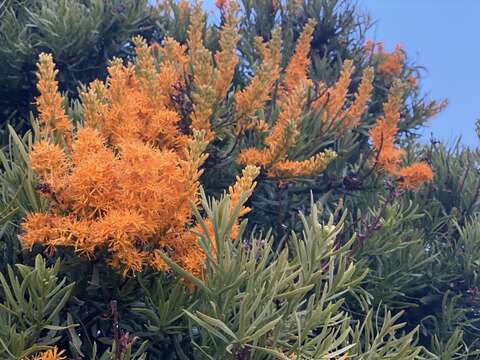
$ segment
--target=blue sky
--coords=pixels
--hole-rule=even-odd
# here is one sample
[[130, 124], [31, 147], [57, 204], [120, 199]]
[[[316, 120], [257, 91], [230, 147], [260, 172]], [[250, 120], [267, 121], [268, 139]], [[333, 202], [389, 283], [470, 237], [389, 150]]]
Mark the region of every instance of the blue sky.
[[480, 81], [480, 43], [478, 39], [480, 35], [479, 17], [480, 13], [480, 0], [357, 0], [359, 5], [370, 13], [376, 21], [370, 36], [375, 40], [385, 40], [386, 49], [392, 49], [397, 42], [402, 44], [409, 54], [417, 63], [428, 68], [420, 83], [424, 92], [429, 93], [431, 97], [436, 99], [447, 98], [450, 106], [430, 122], [429, 127], [422, 132], [428, 138], [432, 132], [435, 137], [451, 143], [458, 136], [462, 135], [462, 143], [469, 146], [479, 146], [479, 141], [475, 133], [475, 120], [480, 117], [480, 92], [478, 88]]

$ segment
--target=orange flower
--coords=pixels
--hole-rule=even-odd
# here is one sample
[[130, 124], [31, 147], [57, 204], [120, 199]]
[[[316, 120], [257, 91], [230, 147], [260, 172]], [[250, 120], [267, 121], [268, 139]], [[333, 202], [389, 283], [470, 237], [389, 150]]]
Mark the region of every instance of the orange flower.
[[208, 49], [203, 45], [202, 36], [202, 31], [204, 27], [204, 14], [200, 4], [196, 5], [193, 10], [191, 23], [188, 30], [188, 41], [189, 55], [193, 78], [193, 90], [191, 96], [193, 101], [194, 111], [192, 115], [192, 128], [206, 131], [206, 138], [209, 140], [213, 139], [213, 134], [210, 123], [213, 112], [214, 106], [223, 100], [229, 90], [236, 66], [238, 62], [238, 57], [236, 47], [239, 39], [238, 32], [238, 23], [237, 14], [239, 7], [235, 0], [230, 0], [226, 9], [225, 22], [220, 32], [220, 50], [214, 56], [216, 67], [213, 66], [212, 55]]
[[227, 2], [227, 0], [215, 0], [215, 5], [218, 9], [222, 9], [226, 6]]
[[414, 88], [416, 88], [418, 85], [418, 80], [415, 76], [411, 76], [407, 78], [407, 81], [410, 86]]
[[300, 85], [306, 86], [310, 84], [307, 76], [310, 64], [310, 59], [309, 54], [314, 30], [316, 23], [314, 19], [310, 19], [305, 26], [297, 42], [294, 54], [286, 68], [285, 72], [285, 76], [283, 80], [283, 89], [288, 93], [292, 92]]
[[[280, 29], [278, 28], [272, 32], [272, 39], [267, 45], [262, 43], [258, 38], [258, 46], [263, 59], [262, 63], [258, 68], [255, 75], [252, 80], [246, 88], [240, 91], [235, 94], [236, 110], [236, 119], [237, 133], [249, 128], [256, 127], [260, 129], [259, 125], [267, 125], [256, 121], [254, 116], [257, 111], [262, 108], [271, 97], [274, 85], [279, 76], [281, 39]], [[263, 127], [266, 131], [266, 126]]]
[[[266, 169], [269, 176], [285, 178], [290, 178], [314, 175], [324, 170], [328, 164], [334, 157], [334, 153], [330, 151], [317, 154], [304, 161], [294, 161], [287, 159], [289, 150], [293, 148], [296, 144], [303, 111], [308, 97], [306, 93], [312, 82], [308, 77], [308, 69], [310, 65], [309, 50], [315, 24], [314, 20], [309, 20], [298, 40], [295, 52], [285, 70], [285, 74], [280, 86], [278, 105], [280, 112], [273, 127], [264, 142], [266, 146], [262, 149], [251, 148], [243, 149], [237, 158], [237, 162], [244, 165], [252, 165], [261, 166]], [[252, 81], [252, 87], [239, 94], [237, 104], [239, 109], [248, 109], [247, 103], [254, 103], [253, 95], [250, 91], [256, 83]], [[272, 54], [268, 52], [268, 47], [259, 41], [258, 46], [263, 54], [264, 63], [271, 60]], [[280, 42], [278, 39], [278, 45], [269, 47], [274, 50], [274, 58], [279, 60], [278, 51]], [[266, 98], [268, 92], [262, 92], [256, 104], [261, 104]], [[273, 85], [268, 84], [267, 91]], [[247, 102], [247, 95], [252, 98]], [[277, 64], [273, 69], [277, 70]]]
[[389, 173], [394, 173], [401, 160], [404, 152], [394, 146], [394, 141], [398, 130], [397, 125], [400, 118], [400, 110], [402, 102], [403, 90], [400, 82], [395, 82], [391, 90], [387, 101], [384, 105], [384, 116], [377, 120], [376, 126], [370, 130], [369, 134], [372, 142], [372, 147], [377, 153], [377, 164], [384, 170]]
[[238, 3], [234, 0], [230, 0], [227, 7], [226, 5], [225, 23], [221, 30], [219, 35], [220, 37], [219, 42], [220, 50], [215, 55], [216, 67], [214, 73], [214, 85], [216, 100], [217, 102], [222, 101], [225, 97], [233, 78], [236, 66], [238, 62], [237, 45], [239, 39], [238, 30], [238, 15], [237, 15], [239, 8]]
[[228, 194], [230, 198], [230, 211], [232, 211], [238, 206], [240, 207], [239, 212], [240, 217], [245, 215], [251, 210], [247, 207], [243, 207], [243, 203], [249, 198], [254, 189], [256, 185], [255, 178], [258, 176], [260, 169], [257, 167], [249, 165], [245, 167], [242, 171], [242, 176], [237, 176], [235, 184], [232, 186], [230, 186]]
[[280, 113], [272, 130], [265, 140], [267, 147], [268, 160], [271, 164], [284, 159], [288, 150], [295, 145], [298, 132], [297, 127], [301, 120], [301, 116], [307, 99], [307, 89], [312, 84], [307, 75], [310, 64], [310, 59], [308, 55], [310, 50], [310, 44], [315, 25], [315, 21], [311, 18], [304, 27], [303, 31], [297, 42], [295, 52], [285, 70], [285, 76], [281, 84], [281, 90], [278, 101], [279, 103]]
[[334, 151], [326, 150], [326, 151], [315, 155], [308, 159], [303, 161], [285, 161], [277, 163], [270, 169], [269, 174], [272, 176], [284, 179], [313, 176], [320, 173], [325, 170], [328, 165], [335, 159], [337, 155]]
[[372, 93], [373, 88], [373, 84], [374, 72], [373, 68], [368, 68], [364, 70], [362, 80], [356, 93], [354, 102], [346, 112], [345, 116], [345, 120], [343, 121], [345, 126], [351, 126], [355, 127], [359, 125], [361, 117], [365, 111], [368, 102]]
[[29, 155], [29, 159], [33, 169], [43, 181], [48, 183], [52, 186], [54, 191], [59, 190], [63, 182], [64, 177], [67, 175], [68, 163], [66, 155], [62, 147], [58, 145], [47, 143], [49, 142], [43, 140], [33, 145], [33, 150]]
[[57, 347], [51, 348], [53, 349], [48, 350], [36, 355], [32, 360], [64, 360], [67, 358], [64, 354], [64, 350], [59, 351]]
[[37, 66], [38, 70], [37, 75], [38, 79], [37, 88], [40, 93], [36, 100], [36, 103], [39, 114], [39, 121], [44, 136], [51, 135], [56, 135], [64, 138], [67, 145], [69, 145], [71, 140], [71, 131], [72, 125], [64, 110], [62, 105], [64, 98], [59, 94], [58, 87], [58, 82], [54, 79], [58, 72], [55, 68], [51, 54], [42, 53], [39, 57], [39, 62]]
[[397, 125], [400, 118], [400, 110], [403, 91], [401, 82], [395, 81], [392, 87], [387, 101], [384, 105], [384, 116], [379, 119], [375, 127], [370, 130], [370, 138], [372, 142], [372, 147], [376, 152], [376, 161], [375, 165], [379, 165], [381, 169], [390, 175], [394, 176], [399, 183], [400, 187], [406, 189], [415, 189], [423, 183], [432, 181], [433, 173], [429, 165], [423, 162], [414, 163], [409, 166], [401, 168], [400, 165], [404, 152], [402, 149], [396, 147], [394, 143], [396, 135], [398, 131]]
[[427, 163], [423, 162], [418, 162], [410, 165], [399, 170], [398, 173], [400, 187], [406, 189], [415, 189], [424, 183], [432, 181], [433, 177], [433, 172], [431, 168]]
[[327, 123], [332, 127], [335, 124], [340, 124], [339, 131], [351, 127], [355, 127], [359, 125], [361, 117], [365, 111], [366, 106], [373, 90], [373, 83], [374, 73], [373, 68], [366, 68], [363, 73], [362, 79], [357, 91], [354, 101], [348, 109], [343, 110], [347, 97], [349, 86], [350, 88], [352, 74], [354, 70], [353, 62], [350, 60], [345, 60], [339, 78], [333, 87], [325, 89], [324, 84], [320, 88], [318, 92], [322, 94], [311, 104], [314, 110], [322, 109], [324, 111], [321, 116], [321, 121]]
[[[24, 219], [22, 240], [25, 247], [30, 248], [36, 243], [43, 244], [50, 253], [58, 247], [70, 247], [80, 254], [92, 258], [105, 254], [104, 262], [125, 274], [141, 270], [146, 266], [160, 266], [154, 255], [156, 249], [171, 247], [179, 250], [174, 257], [181, 264], [186, 264], [182, 256], [192, 257], [191, 249], [199, 250], [196, 239], [185, 237], [191, 225], [192, 212], [191, 203], [197, 202], [201, 167], [206, 157], [204, 153], [206, 147], [205, 134], [194, 130], [192, 136], [184, 135], [178, 125], [181, 118], [171, 103], [167, 88], [172, 88], [168, 82], [179, 80], [174, 77], [164, 77], [161, 69], [157, 72], [152, 50], [141, 38], [136, 38], [137, 63], [124, 65], [116, 59], [109, 68], [109, 78], [104, 84], [96, 80], [82, 95], [85, 108], [85, 127], [79, 128], [67, 153], [62, 147], [43, 141], [35, 144], [30, 155], [31, 166], [40, 178], [42, 192], [51, 201], [47, 213], [31, 213]], [[165, 53], [182, 55], [180, 48], [170, 41]], [[179, 63], [167, 57], [168, 65], [175, 69], [180, 68]]]
[[405, 60], [405, 56], [403, 51], [401, 45], [397, 44], [394, 51], [392, 53], [388, 53], [384, 51], [383, 43], [379, 43], [377, 52], [375, 55], [379, 61], [378, 70], [381, 73], [385, 76], [390, 77], [396, 77], [400, 76], [403, 70]]
[[351, 76], [354, 69], [352, 60], [345, 60], [340, 76], [337, 82], [333, 87], [329, 89], [311, 105], [314, 109], [318, 109], [321, 107], [325, 108], [326, 112], [325, 116], [323, 117], [323, 121], [327, 121], [329, 119], [336, 118], [339, 114], [339, 113], [345, 102], [345, 100], [351, 81]]

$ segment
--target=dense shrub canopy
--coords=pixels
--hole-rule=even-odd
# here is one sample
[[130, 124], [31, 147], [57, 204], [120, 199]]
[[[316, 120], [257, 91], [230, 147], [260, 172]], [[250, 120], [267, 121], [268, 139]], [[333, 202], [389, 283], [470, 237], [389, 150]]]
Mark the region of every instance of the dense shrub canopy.
[[[109, 359], [323, 359], [327, 358], [472, 359], [478, 352], [478, 244], [479, 152], [457, 146], [450, 149], [435, 141], [423, 146], [417, 142], [416, 130], [445, 105], [424, 99], [419, 90], [420, 74], [399, 45], [392, 51], [363, 37], [370, 21], [347, 0], [215, 2], [219, 16], [209, 22], [201, 4], [165, 1], [152, 6], [142, 2], [82, 2], [72, 1], [4, 2], [1, 41], [0, 59], [9, 82], [1, 104], [4, 114], [34, 114], [31, 131], [20, 125], [9, 129], [9, 142], [1, 156], [2, 275], [0, 279], [0, 356], [7, 358], [61, 359], [66, 358]], [[29, 50], [15, 60], [30, 67], [37, 62], [37, 82], [7, 59], [18, 44]], [[20, 43], [13, 45], [16, 26], [35, 19], [34, 28], [23, 31]], [[21, 90], [21, 104], [10, 103], [8, 96]]]

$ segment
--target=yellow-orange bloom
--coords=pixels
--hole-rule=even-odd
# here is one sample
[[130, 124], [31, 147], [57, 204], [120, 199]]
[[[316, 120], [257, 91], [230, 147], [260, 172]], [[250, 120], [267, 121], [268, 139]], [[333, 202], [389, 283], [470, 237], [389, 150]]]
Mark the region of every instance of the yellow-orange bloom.
[[314, 19], [310, 19], [305, 26], [297, 42], [294, 54], [286, 68], [285, 72], [285, 76], [283, 80], [283, 88], [288, 93], [295, 90], [303, 81], [305, 86], [309, 85], [308, 74], [310, 63], [309, 51], [310, 53], [311, 42], [316, 23]]
[[359, 125], [361, 117], [365, 111], [373, 89], [373, 84], [374, 72], [373, 68], [369, 68], [365, 69], [363, 75], [362, 80], [356, 93], [354, 102], [346, 112], [344, 116], [345, 120], [343, 121], [345, 126], [351, 126], [355, 127]]
[[281, 38], [280, 29], [276, 28], [272, 33], [272, 39], [267, 46], [258, 39], [258, 46], [262, 56], [262, 63], [258, 68], [255, 75], [252, 80], [246, 88], [240, 91], [235, 94], [236, 110], [236, 119], [237, 133], [249, 128], [256, 127], [258, 130], [263, 124], [255, 120], [254, 116], [257, 111], [262, 108], [271, 97], [271, 93], [275, 83], [279, 76], [280, 62], [280, 58]]
[[56, 347], [38, 354], [31, 359], [34, 360], [64, 360], [66, 359], [66, 355], [64, 354], [64, 350], [60, 350]]
[[404, 152], [396, 148], [394, 142], [398, 129], [397, 125], [400, 118], [400, 113], [402, 102], [402, 96], [403, 92], [401, 83], [395, 82], [391, 90], [387, 101], [384, 105], [384, 114], [381, 118], [377, 120], [375, 127], [371, 129], [369, 133], [372, 143], [372, 148], [376, 151], [377, 163], [382, 169], [389, 173], [394, 173], [396, 170], [400, 162]]
[[216, 67], [214, 73], [214, 85], [216, 101], [222, 101], [225, 97], [233, 79], [235, 68], [238, 62], [237, 45], [239, 39], [238, 28], [238, 18], [239, 4], [234, 0], [229, 0], [227, 7], [226, 5], [225, 23], [221, 30], [219, 35], [220, 37], [219, 42], [220, 50], [215, 55]]
[[193, 75], [193, 92], [191, 95], [193, 101], [194, 109], [192, 117], [192, 128], [206, 131], [208, 140], [212, 138], [210, 118], [213, 113], [213, 106], [215, 102], [215, 92], [213, 88], [214, 69], [212, 55], [209, 50], [204, 47], [202, 38], [205, 21], [204, 13], [200, 4], [196, 4], [193, 9], [191, 19], [191, 23], [187, 31], [188, 37], [187, 43], [188, 47], [189, 58]]
[[326, 112], [323, 121], [331, 120], [336, 118], [340, 115], [340, 111], [344, 105], [346, 97], [351, 81], [351, 76], [354, 69], [352, 60], [345, 60], [340, 76], [335, 85], [323, 93], [311, 106], [315, 109], [319, 109], [321, 106]]
[[[312, 19], [305, 26], [303, 31], [298, 40], [294, 54], [286, 68], [284, 78], [280, 85], [278, 104], [280, 111], [273, 127], [264, 142], [266, 146], [262, 149], [250, 148], [242, 150], [237, 159], [238, 163], [245, 165], [254, 165], [264, 167], [268, 175], [287, 179], [291, 178], [314, 175], [324, 170], [328, 164], [334, 157], [334, 152], [328, 151], [315, 155], [304, 161], [295, 161], [288, 159], [288, 153], [296, 144], [303, 113], [306, 104], [308, 91], [312, 81], [308, 78], [308, 69], [310, 65], [309, 50], [315, 23]], [[237, 100], [240, 109], [248, 108], [245, 104], [255, 103], [249, 87], [244, 93], [240, 93]], [[279, 45], [269, 47], [275, 50], [274, 56], [268, 53], [268, 48], [263, 44], [259, 42], [258, 46], [264, 54], [264, 63], [273, 58], [279, 60], [278, 51]], [[261, 103], [265, 97], [260, 96], [257, 103]], [[246, 101], [248, 93], [250, 100]]]
[[278, 102], [280, 113], [270, 133], [264, 141], [268, 148], [269, 158], [269, 162], [274, 162], [284, 160], [287, 150], [295, 145], [298, 132], [297, 128], [301, 120], [302, 113], [307, 100], [307, 91], [312, 82], [308, 77], [308, 72], [310, 64], [310, 59], [309, 55], [312, 36], [316, 22], [311, 18], [305, 26], [296, 44], [295, 52], [285, 70], [285, 74], [280, 87], [281, 89]]
[[228, 1], [226, 0], [215, 0], [215, 6], [219, 9], [223, 9], [226, 5]]
[[245, 167], [242, 171], [242, 176], [237, 176], [235, 184], [229, 188], [230, 204], [230, 210], [232, 211], [238, 206], [240, 206], [239, 216], [244, 216], [251, 210], [247, 207], [243, 207], [243, 203], [248, 199], [253, 191], [256, 185], [255, 179], [258, 175], [260, 170], [258, 167], [249, 165]]
[[42, 140], [33, 145], [33, 151], [29, 154], [29, 158], [32, 168], [39, 176], [43, 181], [47, 182], [52, 186], [54, 190], [59, 188], [63, 182], [64, 177], [67, 175], [68, 163], [66, 155], [63, 148], [61, 146]]
[[394, 51], [390, 53], [385, 51], [383, 42], [375, 43], [371, 42], [368, 45], [373, 55], [374, 59], [376, 59], [378, 63], [378, 71], [382, 74], [388, 78], [395, 78], [401, 75], [404, 66], [405, 60], [405, 56], [402, 50], [401, 45], [397, 44]]
[[398, 131], [397, 123], [400, 119], [400, 115], [402, 96], [403, 92], [401, 82], [395, 81], [392, 87], [387, 101], [384, 105], [384, 116], [378, 120], [375, 127], [370, 130], [370, 138], [372, 142], [372, 147], [376, 153], [375, 157], [376, 159], [375, 166], [379, 166], [382, 170], [396, 178], [401, 188], [408, 189], [414, 189], [426, 182], [430, 182], [433, 177], [433, 172], [430, 166], [424, 162], [418, 162], [402, 168], [400, 166], [404, 152], [403, 149], [399, 148], [395, 145], [395, 137]]
[[64, 138], [68, 146], [71, 140], [71, 131], [72, 125], [63, 108], [64, 99], [60, 94], [58, 88], [58, 83], [55, 78], [58, 72], [55, 68], [51, 54], [42, 53], [39, 57], [39, 61], [37, 66], [38, 70], [37, 75], [38, 79], [37, 88], [40, 93], [36, 100], [36, 103], [39, 115], [39, 120], [44, 136], [51, 135], [58, 135]]
[[406, 189], [415, 189], [424, 183], [432, 181], [433, 177], [433, 172], [431, 168], [427, 163], [423, 162], [417, 162], [403, 168], [398, 171], [398, 176], [400, 187]]
[[391, 53], [383, 53], [383, 58], [380, 63], [378, 67], [379, 71], [383, 74], [387, 76], [395, 77], [400, 75], [403, 69], [404, 63], [404, 54], [401, 48], [398, 44], [395, 51]]
[[[35, 144], [30, 154], [31, 165], [41, 181], [39, 189], [50, 201], [48, 212], [28, 214], [23, 223], [22, 243], [29, 249], [36, 243], [43, 244], [50, 253], [58, 247], [68, 247], [89, 258], [95, 258], [101, 254], [105, 262], [125, 274], [134, 271], [140, 271], [146, 266], [160, 266], [154, 255], [156, 250], [165, 247], [175, 249], [175, 259], [181, 265], [193, 263], [182, 256], [192, 257], [198, 248], [196, 239], [184, 236], [191, 226], [192, 218], [191, 204], [197, 202], [199, 187], [200, 168], [206, 158], [204, 151], [206, 147], [205, 133], [194, 130], [191, 137], [178, 126], [181, 119], [165, 90], [179, 79], [163, 76], [156, 68], [153, 49], [137, 37], [137, 63], [124, 65], [120, 60], [114, 60], [109, 68], [109, 79], [104, 83], [95, 80], [83, 94], [85, 120], [84, 127], [78, 129], [67, 152], [60, 146], [44, 141]], [[170, 48], [162, 56], [168, 58], [167, 53], [182, 53], [179, 47], [170, 42]], [[180, 68], [174, 59], [168, 59], [169, 67]]]
[[306, 160], [302, 161], [285, 161], [276, 163], [269, 171], [269, 175], [284, 179], [313, 176], [324, 171], [326, 168], [338, 155], [332, 150], [327, 150], [318, 154], [317, 154]]

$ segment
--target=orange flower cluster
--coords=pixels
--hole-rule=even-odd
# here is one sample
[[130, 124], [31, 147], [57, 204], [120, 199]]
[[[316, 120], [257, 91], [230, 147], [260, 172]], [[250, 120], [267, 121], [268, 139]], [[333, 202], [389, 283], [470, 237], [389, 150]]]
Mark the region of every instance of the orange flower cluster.
[[58, 92], [58, 83], [55, 78], [58, 72], [55, 68], [50, 54], [41, 54], [39, 58], [37, 75], [38, 77], [37, 88], [40, 93], [36, 100], [37, 109], [39, 114], [39, 121], [43, 134], [52, 133], [57, 139], [62, 138], [69, 144], [71, 141], [71, 124], [62, 106], [64, 99], [62, 95]]
[[59, 351], [57, 347], [55, 347], [51, 349], [43, 352], [39, 354], [32, 358], [32, 360], [64, 360], [67, 358], [64, 354], [64, 350]]
[[[93, 81], [85, 92], [81, 93], [85, 126], [100, 129], [103, 136], [113, 145], [117, 145], [130, 139], [136, 139], [157, 147], [179, 149], [184, 148], [187, 142], [187, 136], [179, 130], [179, 122], [182, 120], [171, 101], [171, 96], [175, 90], [172, 85], [183, 82], [183, 72], [187, 59], [184, 47], [172, 39], [166, 39], [163, 47], [155, 46], [150, 47], [140, 38], [135, 38], [137, 57], [137, 64], [127, 64], [125, 67], [119, 59], [115, 59], [108, 69], [109, 75], [108, 82]], [[157, 73], [155, 51], [158, 50], [158, 55], [162, 60]]]
[[413, 88], [417, 88], [418, 84], [418, 80], [417, 77], [413, 76], [411, 76], [407, 78], [407, 83]]
[[407, 189], [415, 189], [421, 184], [425, 182], [431, 182], [433, 178], [433, 172], [431, 168], [427, 163], [423, 162], [417, 162], [403, 168], [398, 171], [398, 180], [402, 188]]
[[376, 152], [376, 161], [375, 166], [378, 166], [387, 173], [397, 178], [400, 186], [405, 189], [414, 189], [426, 182], [430, 182], [433, 177], [433, 172], [429, 165], [423, 162], [414, 163], [406, 167], [400, 168], [400, 164], [405, 151], [395, 146], [395, 137], [398, 131], [398, 123], [400, 119], [403, 91], [403, 86], [398, 80], [393, 83], [387, 102], [384, 105], [384, 115], [378, 119], [375, 127], [369, 131], [372, 147]]
[[[303, 31], [298, 40], [295, 52], [285, 70], [278, 97], [280, 112], [276, 122], [265, 140], [265, 149], [250, 148], [244, 149], [239, 155], [238, 160], [239, 164], [261, 166], [265, 168], [269, 176], [287, 178], [310, 176], [318, 173], [324, 170], [330, 161], [337, 157], [333, 151], [327, 151], [304, 161], [293, 161], [288, 159], [288, 151], [295, 146], [297, 140], [301, 118], [308, 97], [307, 93], [312, 84], [308, 76], [310, 61], [309, 56], [311, 40], [315, 25], [314, 21], [310, 20], [305, 26]], [[237, 95], [237, 110], [252, 114], [254, 110], [269, 98], [269, 94], [278, 75], [278, 71], [280, 56], [278, 51], [280, 43], [274, 36], [271, 44], [262, 48], [264, 55], [264, 64], [267, 64], [267, 68], [271, 68], [273, 59], [274, 76], [267, 77], [270, 82], [258, 92], [259, 85], [255, 86], [257, 80], [264, 76], [262, 72], [257, 73], [249, 87]], [[248, 111], [243, 110], [249, 108], [244, 104], [256, 104]], [[256, 103], [252, 101], [256, 95], [258, 100]]]
[[268, 125], [260, 121], [255, 117], [255, 113], [260, 109], [264, 107], [265, 103], [270, 99], [275, 83], [278, 79], [280, 74], [281, 48], [281, 33], [278, 27], [272, 33], [272, 39], [268, 44], [264, 44], [259, 37], [256, 40], [257, 47], [262, 58], [262, 63], [256, 70], [256, 74], [246, 88], [240, 91], [235, 94], [236, 118], [237, 134], [242, 133], [245, 129], [256, 128], [261, 131], [267, 129]]
[[[144, 266], [151, 265], [162, 268], [153, 255], [154, 250], [169, 247], [175, 249], [171, 257], [181, 265], [186, 260], [184, 256], [195, 257], [195, 240], [185, 236], [191, 217], [191, 201], [195, 200], [198, 187], [199, 170], [191, 170], [206, 158], [202, 153], [206, 144], [203, 138], [199, 133], [189, 141], [187, 156], [178, 154], [169, 149], [156, 148], [139, 140], [121, 141], [114, 149], [105, 140], [100, 131], [88, 127], [79, 130], [73, 145], [71, 156], [67, 155], [61, 147], [44, 142], [36, 143], [30, 157], [32, 166], [42, 181], [43, 192], [52, 200], [49, 213], [36, 213], [28, 215], [23, 226], [25, 232], [22, 238], [25, 247], [31, 247], [35, 243], [43, 243], [50, 251], [59, 246], [73, 247], [76, 252], [91, 258], [105, 250], [108, 254], [108, 263], [126, 273], [130, 271], [141, 271]], [[43, 162], [50, 156], [53, 162]], [[59, 159], [55, 164], [53, 159]]]
[[[259, 168], [254, 166], [246, 166], [242, 171], [242, 176], [237, 176], [235, 184], [229, 187], [229, 190], [227, 194], [230, 200], [228, 212], [229, 218], [236, 216], [240, 219], [251, 211], [251, 209], [243, 205], [251, 195], [256, 185], [255, 179], [259, 173]], [[214, 227], [210, 219], [205, 219], [204, 223], [207, 230], [206, 234], [211, 241], [211, 250], [215, 255], [216, 245], [213, 239], [215, 239]], [[239, 234], [240, 224], [238, 219], [233, 225], [229, 235], [232, 240], [235, 240]], [[204, 233], [200, 225], [197, 225], [195, 229], [197, 233]], [[234, 214], [238, 210], [238, 215]]]
[[212, 117], [216, 105], [223, 100], [231, 84], [238, 61], [237, 48], [237, 44], [239, 39], [238, 30], [238, 20], [237, 15], [239, 7], [236, 1], [232, 0], [227, 2], [222, 9], [225, 11], [225, 22], [220, 32], [220, 51], [214, 55], [215, 65], [213, 64], [211, 52], [203, 46], [202, 37], [202, 31], [205, 23], [204, 14], [200, 3], [196, 4], [193, 10], [191, 21], [188, 31], [188, 42], [189, 56], [193, 78], [193, 91], [192, 96], [194, 108], [192, 119], [192, 127], [201, 130], [205, 130], [207, 135], [207, 139], [212, 140], [214, 135], [211, 128], [210, 118]]
[[[125, 274], [131, 271], [141, 271], [143, 267], [149, 265], [159, 269], [167, 268], [155, 253], [160, 249], [172, 249], [171, 258], [193, 273], [199, 273], [201, 269], [189, 267], [194, 258], [196, 267], [201, 250], [196, 237], [191, 237], [191, 204], [196, 202], [201, 172], [199, 168], [207, 157], [204, 153], [206, 145], [204, 133], [194, 130], [192, 136], [184, 135], [179, 126], [180, 118], [170, 101], [171, 85], [179, 82], [186, 57], [182, 47], [169, 38], [158, 51], [162, 60], [158, 72], [153, 50], [140, 39], [135, 39], [138, 59], [136, 64], [124, 65], [116, 59], [109, 68], [109, 77], [105, 83], [94, 81], [82, 95], [85, 127], [79, 128], [74, 139], [65, 146], [44, 140], [36, 143], [30, 155], [31, 164], [41, 181], [38, 189], [49, 198], [51, 205], [48, 213], [35, 213], [28, 215], [23, 224], [24, 233], [22, 239], [24, 247], [32, 247], [34, 243], [44, 244], [50, 252], [58, 246], [66, 246], [87, 257], [93, 257], [106, 252], [107, 262]], [[72, 125], [61, 109], [61, 102], [50, 100], [60, 98], [56, 86], [53, 77], [56, 72], [51, 56], [41, 55], [39, 82], [43, 91], [37, 101], [40, 106], [40, 121], [46, 133], [51, 134], [61, 129], [52, 121], [47, 124], [45, 114], [53, 114], [62, 121], [63, 129], [71, 129]]]
[[369, 67], [364, 70], [362, 79], [353, 102], [348, 109], [343, 110], [347, 96], [349, 87], [351, 83], [351, 77], [354, 70], [353, 64], [351, 60], [346, 60], [343, 65], [342, 71], [336, 84], [330, 88], [326, 89], [324, 85], [320, 87], [320, 91], [321, 95], [313, 102], [312, 106], [314, 110], [322, 109], [324, 111], [322, 115], [322, 121], [332, 126], [336, 124], [340, 125], [338, 129], [344, 129], [350, 127], [355, 127], [359, 125], [361, 117], [365, 111], [368, 101], [370, 98], [373, 88], [374, 70]]
[[394, 51], [390, 53], [386, 52], [384, 47], [384, 43], [380, 42], [376, 43], [370, 40], [365, 44], [365, 49], [371, 54], [378, 64], [378, 71], [386, 77], [395, 78], [401, 75], [404, 67], [405, 61], [405, 55], [400, 44], [397, 44]]

